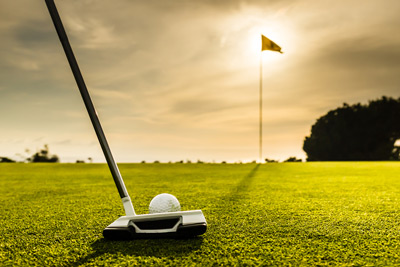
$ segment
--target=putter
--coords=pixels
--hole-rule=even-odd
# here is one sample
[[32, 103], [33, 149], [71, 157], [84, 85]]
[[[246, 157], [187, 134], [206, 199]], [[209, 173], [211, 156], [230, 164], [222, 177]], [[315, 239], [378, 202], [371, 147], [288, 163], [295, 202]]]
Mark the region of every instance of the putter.
[[59, 14], [55, 5], [54, 0], [45, 0], [46, 4], [67, 58], [81, 95], [105, 157], [109, 168], [122, 201], [124, 209], [126, 215], [119, 218], [104, 229], [103, 234], [105, 238], [113, 240], [145, 238], [189, 238], [204, 234], [207, 228], [207, 224], [204, 216], [201, 210], [158, 213], [137, 215], [135, 212], [130, 198], [117, 165], [113, 157], [90, 96], [69, 42]]

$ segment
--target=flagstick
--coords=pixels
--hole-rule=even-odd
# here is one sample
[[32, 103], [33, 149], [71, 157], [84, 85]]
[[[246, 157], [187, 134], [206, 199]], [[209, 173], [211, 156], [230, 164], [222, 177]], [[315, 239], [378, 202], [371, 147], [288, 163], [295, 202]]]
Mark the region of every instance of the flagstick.
[[260, 53], [260, 80], [259, 97], [259, 162], [262, 163], [262, 50]]
[[281, 50], [281, 47], [263, 35], [261, 35], [261, 41], [260, 62], [260, 89], [259, 95], [260, 93], [259, 100], [259, 160], [261, 164], [263, 162], [262, 157], [262, 51], [267, 50], [283, 53]]

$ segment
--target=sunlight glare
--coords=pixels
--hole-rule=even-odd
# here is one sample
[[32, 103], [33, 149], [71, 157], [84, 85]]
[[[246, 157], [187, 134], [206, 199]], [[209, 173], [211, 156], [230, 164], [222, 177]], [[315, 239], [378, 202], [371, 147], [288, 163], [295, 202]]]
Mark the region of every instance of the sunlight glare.
[[[294, 47], [294, 32], [291, 31], [292, 27], [283, 15], [267, 17], [252, 10], [245, 10], [240, 16], [232, 17], [229, 22], [230, 30], [225, 31], [220, 43], [224, 46], [232, 45], [235, 56], [228, 59], [229, 68], [253, 69], [258, 67], [260, 62], [260, 57], [269, 64], [273, 62], [279, 62], [273, 71], [283, 68], [289, 58], [286, 53], [291, 53]], [[261, 35], [265, 36], [273, 41], [281, 47], [284, 54], [279, 53], [275, 51], [265, 51], [261, 52]]]
[[247, 39], [244, 43], [245, 49], [248, 51], [246, 56], [254, 63], [259, 61], [260, 52], [263, 58], [263, 59], [267, 57], [270, 61], [281, 60], [282, 58], [282, 54], [272, 51], [264, 51], [261, 53], [261, 35], [263, 35], [270, 39], [282, 47], [282, 51], [285, 53], [286, 52], [285, 47], [284, 29], [279, 29], [276, 27], [272, 27], [268, 30], [259, 26], [253, 26], [248, 28], [245, 38]]

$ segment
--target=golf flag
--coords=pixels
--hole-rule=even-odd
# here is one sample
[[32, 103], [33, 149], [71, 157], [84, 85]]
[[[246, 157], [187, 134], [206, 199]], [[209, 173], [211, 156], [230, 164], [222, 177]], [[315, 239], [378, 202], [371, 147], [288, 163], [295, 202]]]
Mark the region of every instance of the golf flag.
[[263, 35], [261, 35], [262, 43], [261, 51], [267, 50], [276, 51], [282, 53], [281, 49], [282, 48], [275, 43]]

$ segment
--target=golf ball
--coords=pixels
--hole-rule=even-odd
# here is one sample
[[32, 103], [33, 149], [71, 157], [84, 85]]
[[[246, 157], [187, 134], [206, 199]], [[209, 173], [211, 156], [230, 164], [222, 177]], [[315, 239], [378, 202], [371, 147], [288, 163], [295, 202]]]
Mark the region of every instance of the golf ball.
[[154, 197], [151, 201], [149, 207], [149, 214], [156, 213], [171, 212], [180, 211], [180, 204], [176, 197], [170, 194], [164, 193], [163, 193]]

